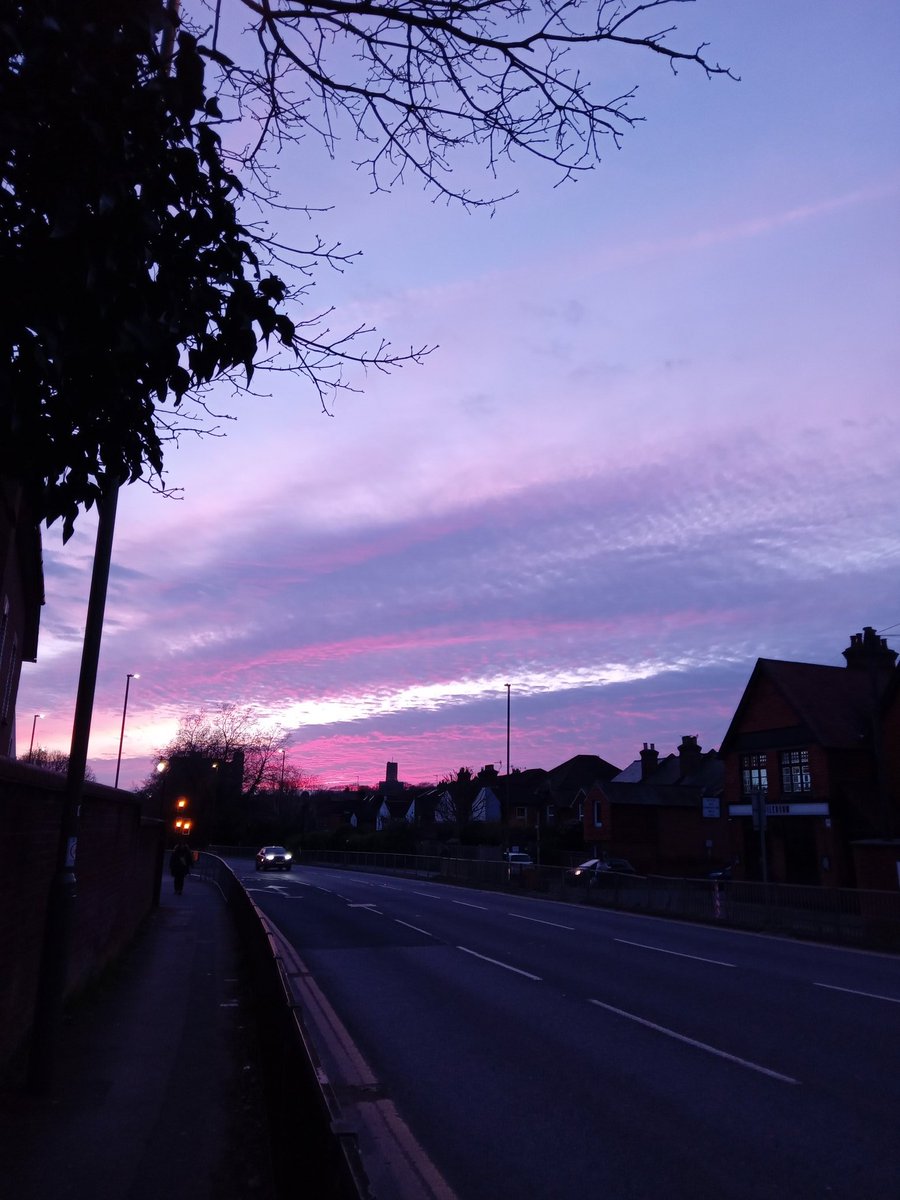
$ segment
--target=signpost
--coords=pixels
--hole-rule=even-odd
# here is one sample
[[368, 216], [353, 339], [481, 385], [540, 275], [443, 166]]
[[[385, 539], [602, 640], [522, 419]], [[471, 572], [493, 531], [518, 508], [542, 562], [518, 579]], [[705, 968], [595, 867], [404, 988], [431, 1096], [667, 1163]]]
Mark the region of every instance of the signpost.
[[752, 793], [752, 807], [753, 827], [760, 833], [760, 848], [762, 880], [765, 885], [768, 881], [766, 842], [766, 825], [767, 821], [766, 804], [766, 793], [760, 789]]

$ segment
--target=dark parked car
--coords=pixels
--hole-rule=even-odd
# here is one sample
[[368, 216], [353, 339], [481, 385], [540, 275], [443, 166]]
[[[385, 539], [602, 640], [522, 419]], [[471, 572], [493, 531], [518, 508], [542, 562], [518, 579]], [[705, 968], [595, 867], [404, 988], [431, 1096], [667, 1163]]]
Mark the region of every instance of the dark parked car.
[[630, 874], [636, 874], [635, 869], [629, 861], [623, 858], [613, 857], [606, 859], [590, 859], [569, 870], [566, 877], [568, 882], [573, 884], [584, 883], [589, 885], [597, 880], [599, 876], [609, 873]]
[[292, 854], [282, 846], [263, 846], [256, 855], [256, 870], [282, 870], [289, 871], [292, 867]]

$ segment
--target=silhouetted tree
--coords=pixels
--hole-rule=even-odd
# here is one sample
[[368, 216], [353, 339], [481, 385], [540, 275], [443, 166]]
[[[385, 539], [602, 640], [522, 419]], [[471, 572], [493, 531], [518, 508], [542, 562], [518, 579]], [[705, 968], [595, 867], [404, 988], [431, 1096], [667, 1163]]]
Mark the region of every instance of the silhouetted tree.
[[[187, 431], [215, 431], [218, 416], [208, 405], [206, 388], [217, 379], [247, 386], [259, 365], [298, 372], [326, 406], [349, 364], [380, 369], [423, 357], [426, 346], [396, 356], [385, 342], [357, 342], [369, 329], [332, 330], [329, 311], [299, 314], [312, 271], [323, 262], [339, 267], [354, 257], [315, 238], [308, 248], [287, 248], [264, 225], [238, 217], [242, 196], [263, 207], [277, 203], [266, 153], [317, 134], [333, 154], [347, 125], [360, 144], [375, 189], [389, 188], [414, 173], [438, 195], [470, 205], [495, 202], [454, 183], [451, 166], [458, 150], [479, 147], [493, 176], [503, 160], [528, 151], [570, 177], [596, 165], [605, 139], [615, 145], [638, 118], [630, 112], [634, 88], [611, 98], [598, 94], [588, 75], [601, 48], [640, 49], [671, 64], [691, 63], [710, 75], [728, 73], [697, 49], [669, 46], [674, 27], [655, 28], [658, 13], [691, 0], [483, 0], [324, 0], [274, 7], [269, 0], [190, 0], [177, 18], [178, 0], [12, 0], [0, 20], [0, 263], [7, 302], [0, 328], [0, 470], [22, 481], [39, 519], [62, 519], [65, 540], [80, 510], [123, 481], [148, 477], [162, 487], [163, 443]], [[227, 148], [220, 131], [224, 122], [254, 131], [247, 146]], [[292, 289], [282, 278], [284, 265], [300, 283]], [[210, 63], [218, 73], [210, 91], [205, 78]]]
[[[19, 760], [21, 761], [63, 775], [67, 775], [69, 764], [69, 756], [65, 751], [47, 749], [37, 745]], [[84, 771], [84, 779], [89, 780], [95, 780], [95, 772], [87, 765]]]

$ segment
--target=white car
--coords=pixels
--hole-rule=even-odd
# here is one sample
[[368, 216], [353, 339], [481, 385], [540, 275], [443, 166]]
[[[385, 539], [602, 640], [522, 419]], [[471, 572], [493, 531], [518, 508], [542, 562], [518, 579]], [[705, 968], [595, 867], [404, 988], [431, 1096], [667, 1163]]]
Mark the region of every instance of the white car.
[[528, 854], [520, 852], [505, 852], [504, 858], [508, 866], [509, 874], [518, 874], [526, 868], [534, 865], [532, 859]]

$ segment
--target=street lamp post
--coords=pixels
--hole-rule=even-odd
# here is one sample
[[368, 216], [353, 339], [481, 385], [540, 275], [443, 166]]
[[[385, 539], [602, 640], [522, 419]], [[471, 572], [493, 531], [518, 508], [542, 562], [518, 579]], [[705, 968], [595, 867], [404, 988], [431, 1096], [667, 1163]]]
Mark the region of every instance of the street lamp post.
[[285, 760], [286, 750], [282, 747], [281, 752], [282, 758], [280, 784], [280, 792], [284, 793]]
[[34, 715], [29, 751], [29, 760], [30, 762], [33, 751], [35, 738], [36, 724], [37, 720], [43, 718], [44, 714], [42, 713], [38, 713]]
[[505, 816], [505, 820], [507, 827], [510, 819], [510, 722], [511, 700], [511, 683], [506, 683], [507, 697], [507, 713], [506, 736], [506, 774], [505, 805], [506, 809]]
[[117, 764], [114, 787], [118, 787], [119, 776], [121, 764], [122, 751], [129, 694], [130, 682], [132, 678], [140, 678], [139, 674], [129, 672], [126, 676], [126, 684], [123, 709]]

